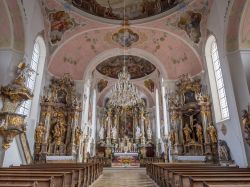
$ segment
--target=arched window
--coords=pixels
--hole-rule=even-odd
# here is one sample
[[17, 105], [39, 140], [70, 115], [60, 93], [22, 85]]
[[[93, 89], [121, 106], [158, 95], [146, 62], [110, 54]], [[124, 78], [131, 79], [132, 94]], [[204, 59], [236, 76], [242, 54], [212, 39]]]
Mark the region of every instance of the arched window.
[[217, 122], [229, 119], [229, 111], [228, 107], [226, 94], [224, 84], [223, 76], [221, 66], [218, 49], [216, 41], [216, 39], [212, 34], [208, 39], [206, 45], [205, 51], [207, 64], [210, 83], [211, 88], [212, 92], [213, 103], [215, 112], [215, 117]]
[[[31, 70], [30, 75], [28, 78], [27, 76], [26, 85], [31, 91], [34, 95], [33, 99], [37, 97], [35, 93], [35, 88], [36, 90], [39, 86], [39, 91], [41, 85], [36, 84], [37, 80], [38, 79], [42, 79], [42, 75], [44, 66], [46, 49], [45, 46], [44, 42], [42, 37], [39, 36], [35, 41], [34, 47], [33, 48], [32, 57], [30, 63], [30, 67], [32, 71]], [[32, 102], [32, 100], [28, 100], [28, 101], [23, 102], [20, 107], [19, 107], [17, 112], [24, 115], [29, 116], [31, 108]], [[39, 80], [39, 84], [41, 81], [42, 80]]]

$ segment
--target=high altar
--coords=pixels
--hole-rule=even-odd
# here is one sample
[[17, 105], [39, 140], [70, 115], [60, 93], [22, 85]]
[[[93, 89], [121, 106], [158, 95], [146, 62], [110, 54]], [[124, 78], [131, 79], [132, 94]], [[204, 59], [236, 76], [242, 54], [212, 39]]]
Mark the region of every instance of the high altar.
[[153, 149], [152, 136], [151, 123], [150, 125], [149, 115], [145, 108], [144, 103], [141, 103], [135, 106], [123, 107], [115, 107], [107, 106], [105, 110], [103, 115], [102, 122], [100, 125], [99, 136], [99, 140], [97, 150], [99, 156], [103, 156], [112, 159], [112, 166], [139, 166], [139, 158], [146, 157], [147, 152]]

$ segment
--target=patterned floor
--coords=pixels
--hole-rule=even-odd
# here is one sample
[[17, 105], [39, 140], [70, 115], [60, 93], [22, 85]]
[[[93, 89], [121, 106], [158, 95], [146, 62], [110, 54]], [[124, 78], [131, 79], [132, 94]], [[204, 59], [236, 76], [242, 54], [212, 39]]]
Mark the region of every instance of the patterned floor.
[[105, 168], [103, 172], [103, 175], [96, 181], [94, 183], [91, 187], [158, 187], [154, 182], [153, 180], [149, 178], [146, 174], [146, 170], [143, 168], [134, 169], [134, 168], [124, 168], [119, 169], [109, 168]]

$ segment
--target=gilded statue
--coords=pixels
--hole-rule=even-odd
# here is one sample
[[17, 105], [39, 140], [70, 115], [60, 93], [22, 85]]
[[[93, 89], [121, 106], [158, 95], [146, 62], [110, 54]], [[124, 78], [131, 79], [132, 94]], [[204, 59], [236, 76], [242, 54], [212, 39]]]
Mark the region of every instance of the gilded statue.
[[184, 134], [185, 138], [185, 143], [187, 143], [191, 142], [191, 135], [192, 131], [187, 123], [186, 125], [185, 123], [185, 127], [183, 129]]
[[77, 126], [75, 130], [75, 145], [80, 145], [81, 138], [82, 134], [82, 132], [79, 126]]
[[57, 122], [54, 127], [53, 132], [53, 137], [57, 145], [60, 145], [61, 144], [64, 137], [64, 135], [66, 131], [66, 130], [63, 123], [62, 124], [62, 119], [58, 119]]
[[203, 131], [202, 126], [198, 123], [197, 122], [195, 126], [196, 128], [196, 135], [198, 139], [199, 144], [202, 144], [203, 142]]
[[211, 141], [211, 143], [217, 143], [217, 131], [213, 124], [211, 123], [210, 122], [208, 129], [207, 127], [207, 131]]
[[40, 144], [44, 143], [43, 142], [43, 138], [46, 130], [45, 126], [41, 123], [38, 123], [40, 124], [36, 127], [35, 134], [35, 143]]

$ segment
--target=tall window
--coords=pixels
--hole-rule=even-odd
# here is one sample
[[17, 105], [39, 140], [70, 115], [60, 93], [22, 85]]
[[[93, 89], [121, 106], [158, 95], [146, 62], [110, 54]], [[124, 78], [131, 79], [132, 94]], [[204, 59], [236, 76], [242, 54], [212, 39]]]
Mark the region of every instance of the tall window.
[[208, 70], [211, 88], [212, 90], [213, 101], [215, 112], [216, 120], [219, 121], [225, 120], [229, 118], [229, 112], [225, 90], [224, 83], [221, 66], [216, 40], [214, 36], [210, 36], [208, 39], [206, 46], [206, 57]]
[[[30, 65], [30, 67], [32, 70], [29, 77], [27, 77], [26, 84], [26, 85], [31, 91], [33, 94], [34, 90], [35, 84], [38, 73], [38, 67], [40, 55], [40, 47], [38, 41], [36, 41], [34, 45], [32, 57]], [[20, 114], [22, 114], [28, 116], [30, 112], [32, 100], [28, 100], [28, 101], [23, 102], [19, 108], [17, 112]]]

